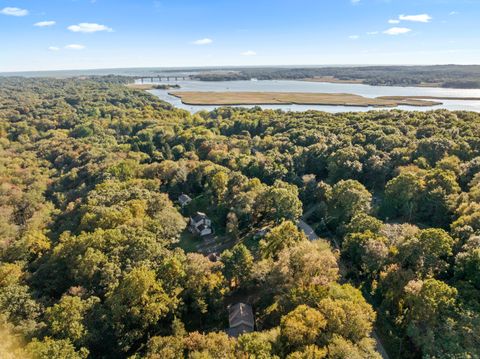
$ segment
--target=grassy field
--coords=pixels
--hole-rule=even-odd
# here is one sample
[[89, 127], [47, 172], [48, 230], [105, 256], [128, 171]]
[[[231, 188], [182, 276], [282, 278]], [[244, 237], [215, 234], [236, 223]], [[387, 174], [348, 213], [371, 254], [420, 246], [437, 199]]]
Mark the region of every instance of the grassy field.
[[270, 105], [281, 104], [322, 105], [345, 106], [376, 107], [395, 107], [400, 105], [419, 106], [419, 107], [440, 105], [440, 102], [412, 97], [371, 98], [363, 97], [358, 95], [343, 93], [336, 94], [326, 93], [306, 93], [284, 92], [171, 92], [170, 94], [181, 99], [184, 104], [193, 105]]

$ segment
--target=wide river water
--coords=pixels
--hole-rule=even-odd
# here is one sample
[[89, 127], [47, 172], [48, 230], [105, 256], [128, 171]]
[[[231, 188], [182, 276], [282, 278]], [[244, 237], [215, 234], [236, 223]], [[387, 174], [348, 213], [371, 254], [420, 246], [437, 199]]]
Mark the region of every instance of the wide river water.
[[[342, 84], [284, 80], [269, 80], [267, 81], [220, 81], [216, 82], [196, 81], [176, 81], [182, 88], [169, 90], [151, 90], [150, 92], [165, 101], [170, 103], [179, 108], [185, 109], [193, 113], [202, 110], [212, 110], [220, 106], [203, 106], [183, 104], [179, 98], [169, 95], [173, 91], [208, 91], [223, 92], [227, 91], [264, 92], [302, 92], [325, 93], [349, 93], [368, 97], [391, 96], [429, 96], [462, 97], [480, 97], [480, 89], [455, 89], [412, 87], [373, 86], [357, 84]], [[315, 110], [331, 112], [369, 111], [377, 108], [369, 107], [335, 106], [317, 105], [261, 105], [265, 109], [281, 109], [287, 111], [298, 111]], [[474, 111], [480, 112], [480, 101], [439, 100], [443, 105], [427, 107], [400, 106], [396, 109], [424, 111], [439, 109]]]

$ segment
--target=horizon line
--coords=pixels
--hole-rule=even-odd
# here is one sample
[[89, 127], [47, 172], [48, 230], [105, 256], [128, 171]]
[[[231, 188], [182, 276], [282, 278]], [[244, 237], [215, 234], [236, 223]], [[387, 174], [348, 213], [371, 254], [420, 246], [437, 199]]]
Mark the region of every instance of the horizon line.
[[400, 66], [404, 67], [417, 66], [427, 67], [444, 66], [480, 66], [480, 64], [470, 63], [471, 64], [448, 63], [424, 64], [397, 64], [373, 63], [371, 64], [296, 64], [274, 65], [218, 65], [198, 66], [156, 66], [122, 67], [79, 68], [43, 70], [18, 70], [0, 71], [0, 76], [7, 74], [20, 74], [37, 73], [66, 72], [97, 71], [120, 70], [164, 69], [167, 70], [184, 70], [207, 69], [227, 69], [260, 68], [298, 68], [309, 67], [313, 68], [318, 67], [360, 67], [383, 66], [391, 67]]

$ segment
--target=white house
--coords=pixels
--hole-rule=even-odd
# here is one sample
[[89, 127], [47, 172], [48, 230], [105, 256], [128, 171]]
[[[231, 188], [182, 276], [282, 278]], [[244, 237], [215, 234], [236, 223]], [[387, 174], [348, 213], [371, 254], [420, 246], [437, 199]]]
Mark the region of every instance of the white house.
[[213, 233], [212, 224], [211, 220], [208, 218], [206, 214], [201, 212], [197, 212], [194, 216], [190, 217], [190, 221], [189, 228], [192, 233], [197, 234], [201, 236], [205, 236]]

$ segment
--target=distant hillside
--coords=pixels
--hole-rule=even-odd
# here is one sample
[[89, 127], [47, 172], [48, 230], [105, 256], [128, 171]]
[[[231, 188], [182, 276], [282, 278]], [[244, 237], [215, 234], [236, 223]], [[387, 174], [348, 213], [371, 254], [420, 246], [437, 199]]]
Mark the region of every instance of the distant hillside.
[[260, 80], [276, 80], [281, 79], [290, 80], [311, 79], [329, 77], [342, 81], [360, 81], [365, 84], [381, 86], [432, 86], [450, 88], [480, 88], [480, 66], [476, 65], [465, 66], [461, 65], [441, 65], [437, 66], [377, 66], [355, 67], [308, 67], [300, 68], [296, 67], [286, 68], [232, 68], [231, 71], [221, 70], [205, 71], [196, 75], [197, 79], [204, 81], [237, 80], [247, 80], [253, 78]]

